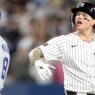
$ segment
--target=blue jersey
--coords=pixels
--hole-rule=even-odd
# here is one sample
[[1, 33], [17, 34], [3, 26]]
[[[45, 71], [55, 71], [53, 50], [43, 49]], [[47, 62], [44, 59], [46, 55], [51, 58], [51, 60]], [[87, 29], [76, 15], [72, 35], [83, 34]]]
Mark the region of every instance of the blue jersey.
[[4, 39], [0, 36], [0, 90], [3, 88], [5, 79], [7, 74], [8, 69], [10, 60], [10, 56], [9, 51], [7, 44]]

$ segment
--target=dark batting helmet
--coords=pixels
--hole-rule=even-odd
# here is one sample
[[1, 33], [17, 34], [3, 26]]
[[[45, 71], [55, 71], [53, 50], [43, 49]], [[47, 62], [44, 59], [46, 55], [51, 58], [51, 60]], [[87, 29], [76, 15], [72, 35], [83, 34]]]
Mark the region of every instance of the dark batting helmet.
[[[71, 10], [73, 14], [72, 19], [71, 17], [72, 23], [74, 26], [75, 22], [76, 13], [80, 11], [84, 12], [88, 14], [94, 19], [95, 19], [95, 6], [92, 4], [88, 2], [81, 2], [81, 4], [80, 2], [76, 8], [72, 8]], [[95, 28], [95, 25], [92, 27]]]

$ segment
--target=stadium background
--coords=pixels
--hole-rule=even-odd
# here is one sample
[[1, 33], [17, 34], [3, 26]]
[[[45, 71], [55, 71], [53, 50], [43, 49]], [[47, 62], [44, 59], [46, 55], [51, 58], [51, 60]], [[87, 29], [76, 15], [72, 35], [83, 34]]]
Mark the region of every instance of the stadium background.
[[[32, 68], [34, 67], [29, 63], [28, 53], [29, 53], [31, 49], [35, 48], [35, 47], [44, 43], [48, 40], [56, 36], [58, 36], [62, 34], [67, 34], [73, 31], [72, 26], [71, 28], [70, 18], [71, 14], [70, 9], [78, 4], [79, 1], [84, 1], [82, 0], [0, 0], [0, 10], [1, 14], [0, 25], [0, 35], [7, 41], [10, 51], [11, 56], [11, 60], [9, 69], [7, 77], [5, 83], [5, 87], [2, 93], [4, 94], [2, 95], [34, 95], [33, 93], [35, 93], [35, 95], [57, 95], [60, 93], [60, 95], [63, 95], [63, 85], [61, 84], [59, 84], [53, 81], [51, 83], [51, 80], [43, 82], [39, 77], [38, 79], [38, 75], [35, 75], [36, 71]], [[84, 0], [87, 1], [94, 2], [94, 0]]]

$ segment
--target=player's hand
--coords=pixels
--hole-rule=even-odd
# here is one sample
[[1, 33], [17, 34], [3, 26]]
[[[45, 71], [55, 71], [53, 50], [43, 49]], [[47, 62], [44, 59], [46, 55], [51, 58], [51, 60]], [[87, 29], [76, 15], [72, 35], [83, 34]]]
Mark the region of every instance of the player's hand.
[[55, 69], [55, 67], [54, 67], [49, 64], [47, 64], [40, 60], [39, 60], [35, 62], [35, 65], [34, 65], [38, 73], [42, 80], [44, 80], [48, 79], [52, 76], [52, 72], [51, 69]]

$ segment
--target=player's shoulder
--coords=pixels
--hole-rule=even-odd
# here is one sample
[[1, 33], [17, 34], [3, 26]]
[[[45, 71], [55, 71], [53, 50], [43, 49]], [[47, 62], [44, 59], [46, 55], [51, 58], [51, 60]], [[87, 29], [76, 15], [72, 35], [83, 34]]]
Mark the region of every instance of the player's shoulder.
[[64, 41], [68, 41], [72, 39], [73, 39], [74, 35], [74, 33], [70, 33], [66, 35], [61, 35], [53, 38], [48, 41], [51, 42], [59, 42]]
[[61, 35], [56, 38], [59, 39], [63, 39], [68, 40], [74, 37], [75, 35], [74, 36], [75, 32], [72, 33], [70, 33], [66, 35]]
[[7, 44], [4, 38], [0, 36], [0, 44]]
[[3, 37], [0, 36], [0, 50], [2, 50], [8, 53], [9, 53], [8, 45], [7, 44]]

